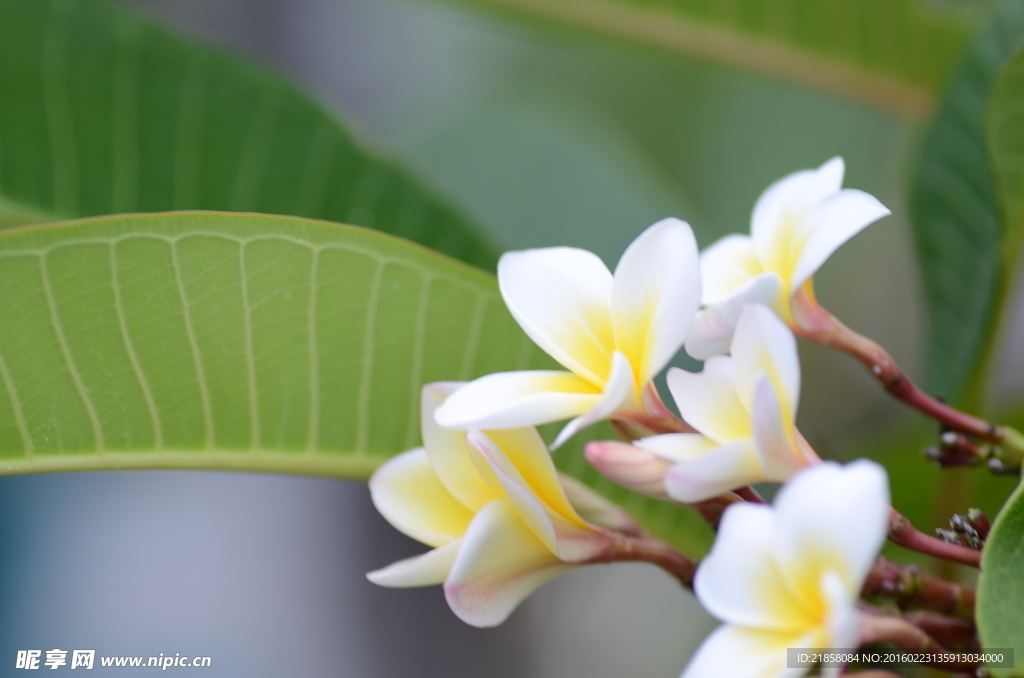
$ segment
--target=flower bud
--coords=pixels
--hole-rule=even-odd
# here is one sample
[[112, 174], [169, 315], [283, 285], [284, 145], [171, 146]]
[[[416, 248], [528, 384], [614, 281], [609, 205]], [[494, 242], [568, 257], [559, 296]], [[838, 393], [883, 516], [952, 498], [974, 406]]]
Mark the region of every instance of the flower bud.
[[671, 462], [653, 453], [625, 443], [610, 441], [589, 442], [585, 450], [585, 455], [590, 464], [603, 475], [616, 483], [636, 492], [659, 499], [665, 500], [669, 499], [664, 486], [664, 478], [672, 466]]

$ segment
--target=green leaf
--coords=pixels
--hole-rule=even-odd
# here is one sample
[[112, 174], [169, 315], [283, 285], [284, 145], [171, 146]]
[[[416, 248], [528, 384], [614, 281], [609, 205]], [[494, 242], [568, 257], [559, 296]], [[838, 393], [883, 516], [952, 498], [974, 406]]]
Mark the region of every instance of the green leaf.
[[814, 2], [786, 2], [779, 0], [742, 0], [738, 2], [711, 2], [703, 0], [471, 0], [476, 4], [591, 30], [773, 76], [847, 96], [914, 119], [925, 118], [933, 106], [934, 97], [989, 2], [960, 7], [927, 0], [818, 0]]
[[[0, 473], [151, 468], [224, 469], [312, 474], [364, 479], [387, 457], [419, 445], [419, 392], [425, 382], [468, 379], [502, 370], [552, 367], [554, 363], [527, 338], [507, 311], [491, 275], [396, 238], [357, 228], [295, 218], [213, 213], [174, 213], [109, 217], [0, 231], [0, 442]], [[653, 531], [694, 555], [710, 544], [709, 531], [692, 510], [643, 498], [602, 480], [582, 461], [582, 438], [557, 458], [561, 466], [630, 510]]]
[[1021, 244], [1024, 237], [1024, 49], [1018, 47], [1000, 75], [990, 100], [987, 130], [987, 139], [999, 198], [1003, 229], [1001, 251], [1003, 279], [1002, 283], [1004, 292], [1021, 253]]
[[998, 75], [1024, 37], [1024, 5], [1014, 0], [1005, 1], [998, 7], [990, 25], [971, 46], [924, 141], [911, 198], [916, 246], [926, 289], [931, 330], [928, 359], [929, 387], [957, 401], [982, 362], [982, 356], [992, 342], [999, 300], [1003, 295], [1007, 277], [1003, 259], [1004, 245], [1010, 231], [1001, 224], [995, 187], [986, 149], [985, 127], [989, 100]]
[[992, 669], [994, 676], [1024, 676], [1024, 668], [1020, 668], [1021, 656], [1024, 652], [1024, 582], [1021, 565], [1024, 560], [1024, 485], [1020, 485], [1011, 497], [1006, 507], [994, 523], [982, 554], [982, 571], [979, 577], [977, 608], [976, 612], [979, 631], [983, 648], [1013, 648], [1016, 652], [1018, 669]]
[[126, 12], [96, 0], [6, 0], [0, 4], [0, 226], [114, 213], [199, 209], [287, 214], [363, 225], [410, 239], [488, 270], [496, 263], [495, 249], [450, 206], [430, 194], [404, 170], [355, 141], [332, 116], [280, 78], [225, 55], [177, 37]]

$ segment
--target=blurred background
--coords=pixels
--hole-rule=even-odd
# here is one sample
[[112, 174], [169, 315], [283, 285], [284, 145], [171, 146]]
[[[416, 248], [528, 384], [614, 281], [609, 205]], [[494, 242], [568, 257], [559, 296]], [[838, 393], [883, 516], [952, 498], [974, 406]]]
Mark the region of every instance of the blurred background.
[[[873, 193], [894, 212], [844, 246], [815, 278], [819, 299], [848, 324], [885, 345], [911, 374], [920, 374], [925, 323], [905, 200], [922, 125], [851, 101], [675, 53], [432, 0], [123, 0], [122, 4], [179, 31], [265, 65], [292, 80], [487, 228], [504, 249], [571, 244], [596, 251], [612, 267], [625, 246], [650, 223], [669, 215], [690, 220], [703, 247], [727, 233], [747, 231], [753, 201], [771, 181], [841, 154], [847, 162], [846, 185]], [[424, 549], [395, 532], [374, 511], [364, 484], [336, 480], [225, 473], [127, 472], [0, 477], [0, 646], [4, 663], [19, 649], [96, 649], [99, 655], [209, 654], [214, 676], [403, 676], [674, 677], [714, 623], [687, 593], [650, 565], [615, 565], [572, 573], [545, 586], [498, 629], [482, 631], [464, 626], [447, 610], [440, 587], [399, 592], [372, 587], [362, 574]], [[802, 344], [804, 379], [799, 426], [823, 456], [842, 456], [884, 430], [898, 429], [908, 417], [850, 359]], [[956, 20], [983, 21], [988, 2], [943, 1]], [[998, 383], [1002, 394], [1018, 393], [1024, 365], [1012, 365]]]

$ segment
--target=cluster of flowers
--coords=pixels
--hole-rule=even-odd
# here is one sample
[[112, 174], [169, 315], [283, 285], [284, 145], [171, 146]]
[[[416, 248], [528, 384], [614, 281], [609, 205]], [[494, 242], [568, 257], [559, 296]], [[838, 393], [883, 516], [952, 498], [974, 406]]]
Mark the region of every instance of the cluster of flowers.
[[[688, 504], [707, 502], [755, 482], [785, 482], [773, 505], [740, 501], [730, 494], [712, 550], [697, 569], [692, 585], [703, 606], [726, 623], [704, 643], [683, 676], [721, 675], [720, 657], [728, 656], [737, 675], [776, 675], [785, 671], [786, 648], [856, 647], [860, 637], [856, 601], [888, 532], [889, 492], [885, 471], [868, 460], [843, 466], [821, 460], [794, 425], [800, 392], [800, 367], [793, 330], [813, 328], [823, 312], [813, 294], [812, 275], [841, 243], [889, 212], [873, 196], [842, 187], [843, 163], [837, 157], [817, 169], [792, 174], [767, 188], [754, 207], [750, 236], [730, 235], [700, 254], [690, 225], [672, 218], [653, 224], [628, 247], [613, 273], [591, 252], [563, 247], [506, 253], [498, 263], [500, 290], [511, 313], [531, 339], [569, 371], [499, 372], [465, 384], [441, 383], [424, 386], [422, 400], [422, 446], [383, 464], [369, 484], [376, 507], [395, 527], [434, 549], [367, 575], [379, 585], [400, 587], [442, 584], [451, 609], [469, 625], [492, 626], [501, 623], [526, 596], [555, 575], [583, 565], [629, 558], [644, 542], [630, 517], [571, 479], [559, 475], [535, 426], [568, 419], [553, 448], [596, 421], [611, 420], [627, 442], [591, 442], [586, 453], [591, 464], [620, 484], [653, 497]], [[705, 361], [702, 373], [670, 369], [667, 383], [683, 420], [676, 419], [661, 402], [652, 380], [684, 345], [690, 356]]]

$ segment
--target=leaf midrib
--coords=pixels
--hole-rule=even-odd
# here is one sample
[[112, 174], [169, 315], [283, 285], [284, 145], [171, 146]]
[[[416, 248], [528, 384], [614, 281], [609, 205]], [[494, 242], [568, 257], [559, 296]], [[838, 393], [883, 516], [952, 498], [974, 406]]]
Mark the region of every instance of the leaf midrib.
[[762, 38], [709, 23], [687, 18], [662, 8], [629, 6], [609, 0], [474, 0], [478, 4], [525, 13], [594, 30], [666, 49], [809, 87], [861, 102], [911, 122], [923, 122], [934, 112], [937, 100], [935, 88], [900, 77], [870, 72], [826, 55], [816, 54], [789, 47], [780, 41]]

